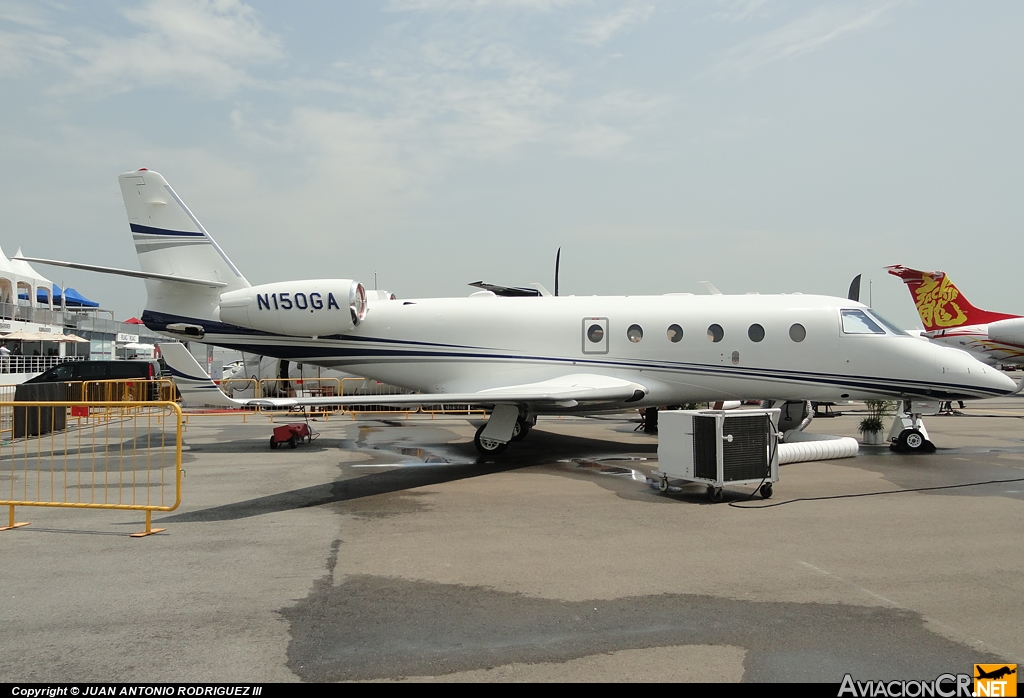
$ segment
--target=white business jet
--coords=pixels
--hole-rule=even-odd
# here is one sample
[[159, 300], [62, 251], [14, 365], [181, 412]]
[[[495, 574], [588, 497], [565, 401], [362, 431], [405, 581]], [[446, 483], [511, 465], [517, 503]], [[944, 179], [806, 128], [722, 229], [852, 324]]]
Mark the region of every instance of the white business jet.
[[489, 421], [476, 432], [475, 446], [486, 455], [501, 452], [511, 440], [524, 437], [538, 415], [599, 413], [683, 403], [742, 399], [752, 395], [778, 400], [914, 399], [951, 400], [994, 397], [1017, 391], [1012, 380], [961, 351], [918, 342], [862, 304], [842, 298], [805, 295], [717, 295], [501, 297], [485, 289], [466, 298], [395, 299], [368, 291], [352, 279], [315, 279], [251, 285], [160, 174], [142, 168], [118, 177], [142, 271], [30, 258], [37, 262], [144, 278], [149, 296], [142, 320], [151, 330], [241, 351], [336, 368], [417, 391], [415, 395], [234, 400], [221, 393], [182, 345], [164, 344], [161, 349], [186, 403], [226, 406], [263, 405], [269, 406], [468, 403], [491, 410]]

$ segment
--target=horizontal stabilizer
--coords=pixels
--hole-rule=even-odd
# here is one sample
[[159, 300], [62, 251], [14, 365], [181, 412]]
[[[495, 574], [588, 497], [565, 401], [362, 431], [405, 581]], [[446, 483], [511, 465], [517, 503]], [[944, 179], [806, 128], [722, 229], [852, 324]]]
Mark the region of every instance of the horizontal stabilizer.
[[647, 388], [631, 381], [605, 376], [586, 374], [576, 374], [536, 383], [501, 387], [466, 393], [432, 393], [350, 396], [233, 399], [224, 394], [209, 377], [185, 346], [179, 343], [161, 343], [160, 349], [186, 406], [249, 407], [292, 407], [334, 405], [342, 406], [381, 405], [415, 407], [434, 404], [466, 404], [488, 406], [509, 403], [574, 407], [580, 404], [618, 406], [639, 400], [646, 396]]
[[175, 282], [198, 285], [214, 288], [226, 287], [228, 284], [224, 282], [204, 279], [189, 278], [176, 275], [147, 272], [63, 261], [18, 256], [13, 259], [53, 266], [56, 266], [137, 278], [154, 280]]

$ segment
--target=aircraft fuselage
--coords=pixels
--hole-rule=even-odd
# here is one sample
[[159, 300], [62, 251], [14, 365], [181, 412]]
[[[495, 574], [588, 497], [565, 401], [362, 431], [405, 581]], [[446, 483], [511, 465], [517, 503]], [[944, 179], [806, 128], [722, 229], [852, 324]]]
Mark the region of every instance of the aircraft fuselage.
[[570, 373], [598, 374], [635, 381], [647, 387], [647, 396], [635, 406], [750, 398], [830, 401], [895, 397], [942, 400], [987, 397], [1013, 392], [1013, 383], [1001, 373], [976, 361], [964, 352], [931, 345], [887, 330], [882, 334], [845, 332], [841, 309], [866, 311], [864, 305], [839, 298], [799, 295], [694, 296], [690, 295], [507, 298], [488, 294], [462, 298], [373, 301], [361, 325], [343, 334], [315, 337], [276, 335], [209, 321], [147, 312], [143, 318], [152, 329], [163, 330], [169, 322], [193, 322], [208, 328], [203, 341], [234, 349], [343, 370], [419, 391], [434, 393], [469, 392], [546, 380]]

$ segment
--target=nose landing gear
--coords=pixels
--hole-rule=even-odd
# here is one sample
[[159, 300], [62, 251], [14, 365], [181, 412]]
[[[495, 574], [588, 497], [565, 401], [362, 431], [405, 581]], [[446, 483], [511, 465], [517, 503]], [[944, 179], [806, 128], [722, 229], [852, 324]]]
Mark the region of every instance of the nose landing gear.
[[930, 413], [931, 403], [912, 403], [908, 401], [900, 404], [888, 437], [891, 450], [911, 454], [935, 452], [936, 448], [930, 440], [922, 418], [922, 414]]

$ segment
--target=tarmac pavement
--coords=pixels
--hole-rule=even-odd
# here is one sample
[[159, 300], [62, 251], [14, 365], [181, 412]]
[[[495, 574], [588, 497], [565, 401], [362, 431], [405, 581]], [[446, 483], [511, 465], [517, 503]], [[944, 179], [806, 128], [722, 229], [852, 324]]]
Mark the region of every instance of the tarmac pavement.
[[[313, 423], [321, 437], [294, 450], [267, 448], [271, 425], [265, 417], [207, 416], [190, 418], [186, 433], [184, 499], [178, 510], [153, 517], [167, 532], [138, 540], [124, 534], [142, 527], [139, 513], [19, 507], [18, 518], [32, 525], [1, 533], [0, 675], [6, 681], [233, 682], [370, 680], [519, 681], [810, 681], [932, 679], [942, 673], [971, 672], [973, 662], [1024, 662], [1024, 586], [1020, 550], [1024, 521], [1024, 400], [1008, 398], [969, 404], [963, 415], [925, 418], [938, 452], [914, 457], [867, 446], [853, 459], [784, 465], [772, 500], [746, 499], [752, 488], [735, 488], [721, 505], [707, 502], [699, 485], [662, 495], [644, 480], [657, 468], [657, 438], [637, 432], [631, 415], [596, 419], [542, 418], [530, 435], [493, 459], [479, 460], [471, 442], [476, 422], [458, 417], [335, 417]], [[813, 421], [811, 431], [855, 436], [858, 414]], [[845, 496], [1017, 479], [982, 485], [851, 497]]]

